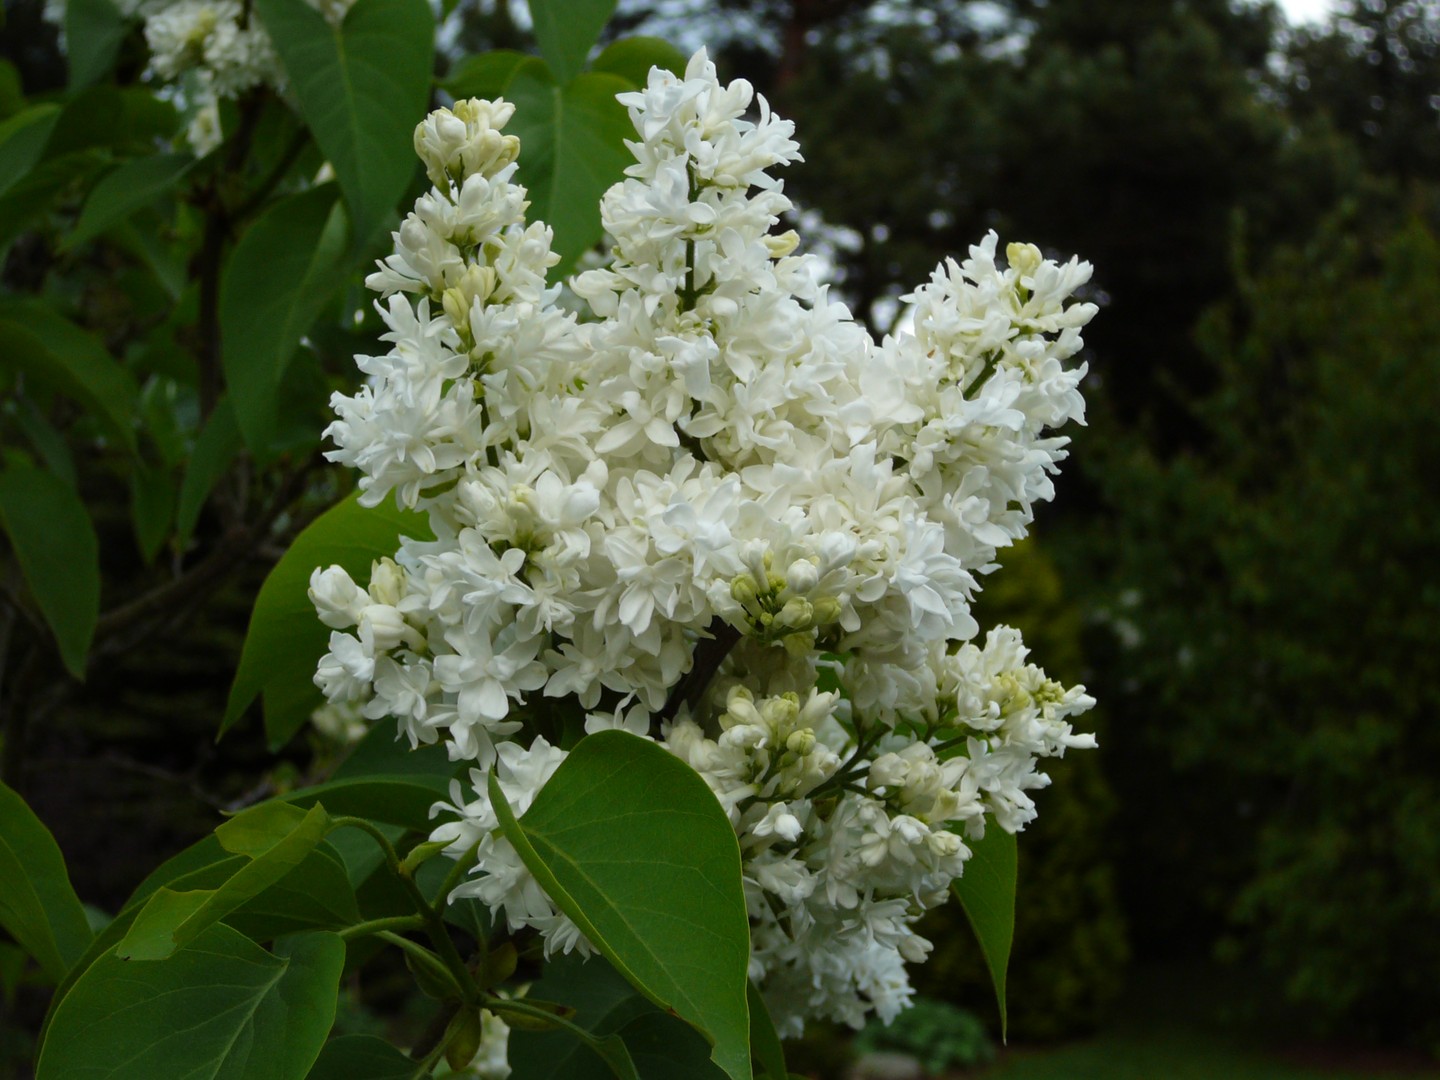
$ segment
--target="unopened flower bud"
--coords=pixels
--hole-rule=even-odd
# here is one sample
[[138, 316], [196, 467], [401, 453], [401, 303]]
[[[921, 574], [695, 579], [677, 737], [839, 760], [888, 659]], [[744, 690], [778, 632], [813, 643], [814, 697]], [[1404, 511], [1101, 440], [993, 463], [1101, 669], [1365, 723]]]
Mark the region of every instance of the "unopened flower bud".
[[1006, 254], [1010, 267], [1023, 277], [1032, 276], [1043, 262], [1043, 256], [1039, 248], [1032, 244], [1013, 242], [1007, 245]]
[[879, 757], [871, 764], [867, 784], [872, 791], [882, 788], [891, 789], [903, 786], [909, 773], [909, 763], [897, 753], [887, 753]]
[[311, 573], [308, 595], [323, 625], [339, 630], [355, 626], [368, 599], [367, 594], [358, 587], [343, 568], [337, 565], [322, 570], [318, 568]]
[[359, 621], [362, 640], [368, 628], [370, 639], [376, 652], [385, 652], [395, 648], [403, 641], [414, 636], [414, 632], [408, 625], [401, 614], [395, 607], [382, 604], [372, 604], [365, 607], [361, 613]]
[[442, 295], [443, 310], [457, 329], [468, 330], [470, 312], [476, 300], [484, 305], [494, 291], [497, 280], [496, 271], [491, 267], [472, 264], [454, 285], [446, 289]]
[[732, 580], [731, 587], [731, 597], [743, 606], [748, 608], [755, 604], [758, 597], [758, 588], [755, 580], [749, 573], [742, 573]]
[[838, 621], [841, 615], [842, 607], [839, 600], [833, 597], [822, 597], [812, 601], [812, 619], [814, 625], [824, 625]]
[[799, 234], [793, 229], [780, 234], [764, 236], [764, 242], [771, 259], [779, 259], [789, 255], [795, 251], [799, 243]]
[[814, 748], [817, 740], [814, 731], [808, 728], [804, 728], [793, 732], [787, 737], [785, 745], [788, 750], [801, 756], [809, 754]]
[[373, 562], [368, 592], [371, 603], [398, 606], [405, 591], [405, 572], [391, 558], [383, 558]]
[[811, 603], [802, 597], [795, 596], [787, 600], [775, 618], [775, 627], [793, 631], [808, 629], [813, 623], [813, 611]]
[[816, 565], [807, 559], [798, 559], [791, 563], [786, 572], [786, 585], [792, 593], [804, 594], [808, 593], [818, 585], [819, 575]]
[[761, 716], [770, 728], [776, 730], [783, 730], [791, 726], [799, 713], [799, 704], [796, 695], [787, 693], [783, 695], [766, 699], [760, 707]]

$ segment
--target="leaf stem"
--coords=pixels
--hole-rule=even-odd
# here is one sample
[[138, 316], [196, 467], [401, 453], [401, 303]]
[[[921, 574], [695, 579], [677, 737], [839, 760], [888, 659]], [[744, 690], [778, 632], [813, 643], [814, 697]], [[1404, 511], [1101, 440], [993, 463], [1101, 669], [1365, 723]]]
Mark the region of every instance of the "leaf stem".
[[[412, 877], [403, 867], [393, 845], [380, 828], [366, 819], [355, 816], [346, 815], [332, 818], [332, 827], [337, 828], [346, 826], [358, 828], [368, 833], [380, 846], [390, 869], [399, 879], [411, 898], [419, 918], [439, 955], [424, 950], [447, 968], [447, 976], [468, 1006], [475, 1004], [479, 993], [471, 972], [456, 948], [444, 923], [440, 908], [427, 900]], [[375, 935], [388, 940], [395, 936], [382, 931]]]
[[331, 831], [344, 827], [354, 827], [369, 834], [380, 847], [385, 857], [387, 864], [393, 872], [402, 877], [399, 858], [392, 843], [380, 828], [367, 819], [351, 815], [339, 815], [331, 818]]
[[347, 941], [384, 931], [397, 931], [421, 929], [424, 925], [424, 917], [417, 915], [407, 915], [405, 916], [394, 916], [374, 919], [350, 925], [338, 931], [338, 936]]

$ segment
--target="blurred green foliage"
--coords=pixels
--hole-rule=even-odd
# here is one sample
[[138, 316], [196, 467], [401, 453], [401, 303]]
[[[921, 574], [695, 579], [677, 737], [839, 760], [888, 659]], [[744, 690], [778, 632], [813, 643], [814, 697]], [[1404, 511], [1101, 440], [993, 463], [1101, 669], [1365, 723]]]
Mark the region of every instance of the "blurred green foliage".
[[1440, 1026], [1428, 1001], [1433, 972], [1440, 968], [1440, 893], [1440, 784], [1433, 766], [1440, 744], [1433, 718], [1440, 707], [1440, 592], [1429, 570], [1440, 556], [1434, 497], [1440, 454], [1440, 252], [1434, 231], [1417, 218], [1391, 235], [1373, 236], [1352, 213], [1336, 217], [1308, 244], [1278, 253], [1259, 277], [1241, 277], [1241, 298], [1210, 313], [1200, 341], [1221, 374], [1220, 389], [1195, 408], [1210, 439], [1205, 450], [1166, 458], [1131, 441], [1095, 469], [1111, 510], [1111, 534], [1091, 552], [1112, 590], [1109, 617], [1125, 621], [1113, 663], [1132, 682], [1115, 708], [1128, 717], [1150, 716], [1148, 767], [1175, 770], [1187, 802], [1159, 808], [1147, 828], [1157, 847], [1163, 834], [1186, 836], [1184, 874], [1220, 890], [1243, 932], [1229, 946], [1240, 955], [1254, 950], [1287, 975], [1289, 990], [1335, 1019], [1373, 1034], [1440, 1042]]
[[951, 1068], [966, 1068], [994, 1061], [995, 1051], [982, 1021], [972, 1013], [944, 1002], [920, 997], [888, 1026], [874, 1019], [855, 1038], [855, 1050], [860, 1054], [886, 1050], [900, 1051], [915, 1057], [928, 1073], [937, 1075]]

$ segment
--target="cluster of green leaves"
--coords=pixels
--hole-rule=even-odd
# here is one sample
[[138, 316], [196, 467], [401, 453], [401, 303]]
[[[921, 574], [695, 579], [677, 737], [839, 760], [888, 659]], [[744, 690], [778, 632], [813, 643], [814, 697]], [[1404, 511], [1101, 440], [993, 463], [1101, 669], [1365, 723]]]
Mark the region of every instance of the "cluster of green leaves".
[[[575, 1063], [565, 1075], [668, 1076], [678, 1047], [695, 1075], [749, 1076], [752, 1039], [766, 1076], [785, 1076], [772, 1030], [755, 995], [747, 993], [748, 936], [736, 838], [718, 803], [694, 771], [652, 743], [619, 732], [585, 738], [523, 817], [505, 814], [502, 828], [559, 906], [580, 923], [606, 959], [555, 967], [523, 998], [494, 993], [515, 971], [515, 945], [497, 940], [474, 900], [447, 904], [446, 896], [473, 860], [435, 860], [437, 845], [419, 842], [402, 858], [402, 838], [428, 832], [429, 806], [444, 796], [455, 768], [441, 753], [409, 755], [378, 731], [331, 781], [247, 809], [149, 875], [110, 923], [93, 935], [50, 834], [12, 790], [0, 787], [0, 864], [7, 882], [0, 923], [57, 985], [37, 1065], [37, 1077], [148, 1077], [176, 1072], [253, 1077], [372, 1078], [427, 1075], [444, 1055], [456, 1069], [468, 1063], [484, 1007], [528, 1033], [518, 1041], [516, 1076], [550, 1077], [557, 1061]], [[444, 1035], [411, 1059], [379, 1039], [353, 1036], [328, 1042], [341, 978], [372, 959], [376, 939], [404, 950], [419, 986], [439, 999]], [[597, 981], [608, 983], [603, 1011], [590, 1023]], [[424, 933], [428, 945], [402, 935]]]

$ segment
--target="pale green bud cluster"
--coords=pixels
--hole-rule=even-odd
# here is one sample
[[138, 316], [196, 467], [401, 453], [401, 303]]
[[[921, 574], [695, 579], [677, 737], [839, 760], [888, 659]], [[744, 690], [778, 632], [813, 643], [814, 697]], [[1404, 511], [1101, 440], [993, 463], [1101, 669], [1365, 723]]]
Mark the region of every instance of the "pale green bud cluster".
[[812, 650], [817, 632], [840, 619], [841, 606], [838, 600], [831, 596], [809, 597], [801, 594], [814, 588], [818, 576], [814, 564], [806, 560], [796, 560], [784, 577], [770, 570], [771, 558], [768, 553], [764, 556], [765, 576], [763, 586], [753, 573], [743, 572], [731, 580], [730, 596], [743, 608], [743, 620], [747, 634], [763, 643], [782, 643], [791, 654], [800, 655]]

